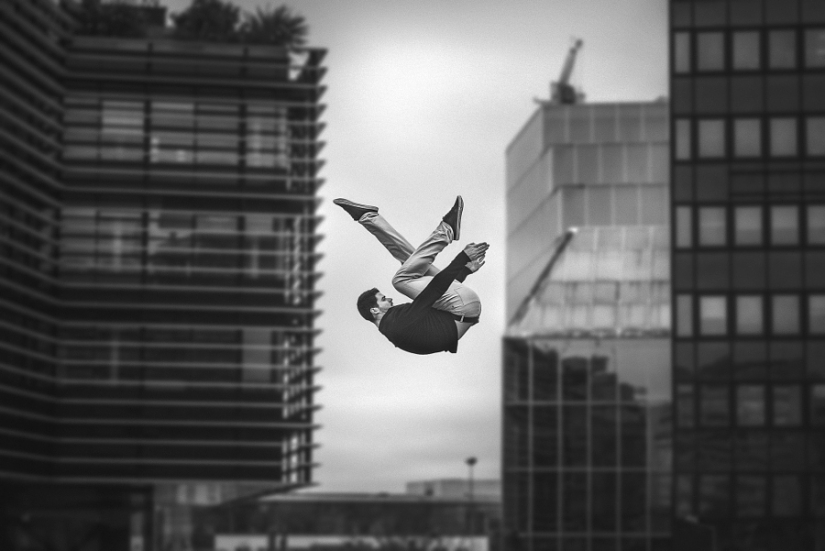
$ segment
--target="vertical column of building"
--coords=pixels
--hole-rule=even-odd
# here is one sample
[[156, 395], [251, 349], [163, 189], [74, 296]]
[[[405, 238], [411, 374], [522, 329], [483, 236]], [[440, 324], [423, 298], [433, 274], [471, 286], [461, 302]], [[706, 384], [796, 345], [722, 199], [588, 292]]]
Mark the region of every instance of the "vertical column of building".
[[0, 3], [0, 170], [0, 335], [0, 478], [15, 480], [33, 480], [50, 474], [54, 434], [53, 413], [55, 386], [56, 320], [55, 305], [56, 219], [59, 208], [61, 129], [64, 63], [62, 42], [71, 24], [54, 3], [46, 0], [10, 0]]
[[675, 421], [675, 516], [680, 530], [699, 541], [716, 541], [717, 549], [818, 549], [825, 545], [825, 436], [825, 353], [825, 106], [825, 4], [817, 0], [671, 1], [672, 182]]

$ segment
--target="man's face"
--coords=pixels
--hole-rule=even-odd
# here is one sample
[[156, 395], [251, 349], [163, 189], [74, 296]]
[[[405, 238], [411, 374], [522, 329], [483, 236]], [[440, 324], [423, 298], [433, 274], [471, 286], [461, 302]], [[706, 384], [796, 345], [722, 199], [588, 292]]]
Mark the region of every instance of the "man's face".
[[393, 306], [393, 298], [388, 298], [380, 292], [376, 293], [377, 307], [378, 311], [383, 314]]

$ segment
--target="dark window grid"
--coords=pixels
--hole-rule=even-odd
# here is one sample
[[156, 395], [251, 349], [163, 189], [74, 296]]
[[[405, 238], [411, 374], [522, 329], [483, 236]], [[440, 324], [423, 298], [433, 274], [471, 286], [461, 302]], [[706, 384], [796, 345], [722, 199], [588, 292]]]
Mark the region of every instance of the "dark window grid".
[[[693, 249], [697, 247], [698, 231], [698, 223], [697, 216], [698, 207], [693, 203], [680, 203], [672, 203], [671, 216], [672, 223], [671, 226], [671, 241], [674, 245], [674, 249], [686, 251]], [[688, 208], [688, 229], [690, 246], [685, 247], [681, 246], [675, 246], [678, 242], [678, 218], [677, 211], [681, 208]]]
[[[701, 429], [717, 429], [728, 428], [732, 426], [732, 421], [735, 416], [733, 385], [721, 383], [710, 383], [704, 382], [698, 385], [698, 423], [697, 427]], [[715, 395], [722, 398], [724, 402], [724, 409], [714, 410], [715, 405], [710, 403], [707, 399]], [[711, 415], [716, 413], [717, 417], [712, 419]]]
[[[753, 114], [739, 113], [735, 115], [701, 116], [688, 117], [681, 115], [672, 119], [671, 130], [671, 158], [673, 162], [691, 164], [698, 162], [709, 163], [730, 161], [743, 162], [772, 161], [770, 162], [796, 161], [803, 159], [824, 159], [825, 155], [808, 155], [807, 117], [825, 117], [825, 112], [805, 112], [805, 117], [796, 112], [783, 113], [772, 113], [768, 115], [762, 112]], [[735, 119], [753, 119], [759, 119], [761, 128], [760, 145], [761, 155], [736, 157], [736, 144]], [[792, 155], [771, 155], [771, 119], [793, 119], [796, 123], [796, 153]], [[723, 121], [723, 153], [717, 156], [699, 156], [700, 121]], [[689, 159], [677, 159], [678, 134], [676, 121], [689, 121]]]
[[[759, 73], [779, 74], [784, 73], [792, 74], [825, 72], [825, 68], [817, 68], [807, 67], [805, 63], [805, 31], [821, 28], [821, 24], [813, 26], [792, 25], [770, 26], [767, 30], [760, 27], [737, 27], [733, 29], [707, 27], [697, 30], [673, 27], [671, 35], [672, 40], [671, 75], [710, 74], [736, 74]], [[738, 69], [734, 67], [734, 34], [741, 32], [759, 32], [758, 44], [759, 50], [759, 69]], [[795, 59], [794, 67], [784, 68], [770, 68], [770, 31], [794, 31], [794, 55]], [[723, 36], [722, 68], [699, 70], [698, 65], [699, 43], [700, 34], [722, 32]], [[676, 49], [676, 33], [686, 33], [688, 37], [689, 63], [688, 72], [675, 73]]]
[[[800, 383], [792, 383], [785, 381], [781, 383], [774, 381], [768, 385], [768, 390], [766, 396], [766, 421], [767, 425], [777, 431], [801, 429], [811, 425], [808, 414], [810, 409], [809, 402], [809, 385], [804, 385]], [[791, 406], [797, 408], [799, 416], [799, 421], [795, 423], [778, 423], [776, 416], [779, 412], [780, 407], [778, 403], [781, 397], [781, 388], [797, 389], [799, 397], [799, 402]]]

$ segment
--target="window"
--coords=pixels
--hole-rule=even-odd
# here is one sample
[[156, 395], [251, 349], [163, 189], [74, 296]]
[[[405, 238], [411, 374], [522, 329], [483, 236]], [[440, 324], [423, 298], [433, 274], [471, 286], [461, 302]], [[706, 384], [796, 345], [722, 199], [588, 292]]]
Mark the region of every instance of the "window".
[[771, 244], [776, 245], [796, 245], [799, 241], [799, 210], [797, 206], [786, 206], [772, 206], [770, 209], [770, 227]]
[[808, 244], [813, 244], [818, 245], [825, 244], [825, 205], [811, 205], [807, 207], [807, 240]]
[[733, 32], [733, 69], [741, 70], [760, 69], [760, 43], [758, 31]]
[[676, 208], [676, 248], [688, 248], [692, 246], [692, 209], [688, 206], [680, 206]]
[[736, 333], [742, 335], [756, 335], [763, 333], [763, 300], [761, 296], [738, 296], [736, 299]]
[[787, 69], [796, 67], [796, 32], [793, 30], [771, 30], [768, 36], [768, 64], [770, 69]]
[[806, 154], [810, 156], [825, 156], [825, 117], [809, 117], [806, 121]]
[[691, 140], [692, 136], [691, 131], [690, 121], [685, 119], [678, 119], [675, 123], [675, 156], [677, 160], [689, 160], [691, 157]]
[[770, 155], [776, 157], [781, 157], [794, 156], [798, 154], [797, 133], [797, 121], [793, 118], [772, 118], [770, 121]]
[[777, 385], [772, 387], [773, 401], [773, 424], [776, 426], [795, 426], [801, 424], [802, 417], [801, 402], [801, 387], [794, 385]]
[[734, 121], [734, 155], [737, 157], [759, 157], [762, 153], [761, 121], [758, 119], [738, 119]]
[[762, 244], [763, 229], [762, 224], [762, 211], [761, 207], [755, 206], [742, 206], [734, 208], [734, 242], [737, 246], [760, 245]]
[[702, 158], [718, 158], [725, 156], [725, 129], [723, 120], [700, 120], [698, 124], [698, 156]]
[[825, 29], [810, 29], [805, 31], [805, 66], [809, 68], [818, 68], [825, 67]]
[[677, 295], [676, 300], [676, 334], [680, 337], [689, 337], [693, 335], [693, 312], [692, 295]]
[[825, 426], [825, 384], [817, 384], [811, 386], [810, 414], [811, 412], [811, 424], [819, 426]]
[[729, 410], [729, 400], [728, 387], [724, 385], [702, 385], [700, 399], [700, 423], [704, 426], [724, 426], [729, 424], [730, 415]]
[[702, 246], [722, 246], [726, 244], [726, 215], [724, 207], [701, 207], [699, 210], [699, 244]]
[[721, 32], [701, 32], [697, 34], [697, 69], [700, 71], [718, 71], [724, 69], [724, 34]]
[[690, 38], [690, 34], [686, 32], [678, 32], [674, 34], [674, 73], [686, 73], [690, 72], [691, 64], [691, 54], [690, 49], [691, 43]]
[[699, 306], [700, 324], [700, 334], [709, 336], [724, 335], [727, 333], [727, 306], [725, 297], [721, 296], [705, 296], [700, 298]]
[[798, 334], [800, 330], [800, 318], [799, 297], [792, 295], [777, 295], [772, 297], [772, 329], [774, 334], [781, 335], [789, 335]]
[[759, 426], [765, 424], [765, 391], [763, 386], [759, 385], [739, 385], [736, 389], [736, 421], [739, 426]]
[[809, 332], [813, 334], [825, 334], [825, 295], [812, 295], [808, 297], [808, 316]]
[[[694, 424], [694, 391], [692, 385], [685, 384], [681, 384], [676, 387], [677, 399], [677, 422], [680, 427], [692, 427]], [[825, 402], [825, 393], [823, 393], [823, 402]], [[822, 385], [824, 390], [825, 385]]]

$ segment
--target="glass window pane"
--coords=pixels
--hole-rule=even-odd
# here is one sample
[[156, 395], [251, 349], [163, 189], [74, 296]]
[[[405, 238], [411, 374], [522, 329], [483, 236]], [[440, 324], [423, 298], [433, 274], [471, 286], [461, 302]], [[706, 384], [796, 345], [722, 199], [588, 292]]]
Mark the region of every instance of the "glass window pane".
[[691, 43], [690, 38], [690, 34], [686, 32], [678, 32], [674, 34], [674, 71], [677, 73], [686, 73], [690, 72], [691, 60], [691, 54], [690, 47]]
[[737, 334], [744, 335], [762, 334], [763, 330], [763, 301], [761, 296], [738, 296], [736, 299], [736, 326]]
[[675, 154], [677, 160], [689, 160], [691, 157], [691, 129], [690, 120], [680, 119], [675, 122]]
[[777, 295], [772, 298], [772, 327], [774, 334], [785, 335], [798, 334], [800, 329], [799, 297], [791, 295]]
[[697, 34], [697, 69], [700, 71], [712, 71], [724, 69], [724, 34], [721, 32], [701, 32]]
[[[772, 512], [775, 517], [797, 517], [801, 515], [803, 491], [799, 476], [777, 476], [773, 478], [773, 487], [772, 491], [773, 499]], [[788, 535], [784, 535], [777, 538], [777, 541], [788, 541]], [[788, 547], [796, 547], [796, 545], [792, 544]]]
[[770, 219], [771, 226], [770, 230], [771, 238], [771, 243], [775, 245], [794, 245], [798, 243], [799, 239], [799, 210], [797, 206], [789, 206], [772, 206], [770, 210]]
[[812, 205], [807, 207], [807, 238], [808, 244], [825, 244], [825, 205]]
[[805, 67], [812, 68], [825, 67], [825, 29], [819, 28], [817, 29], [809, 29], [805, 31]]
[[812, 385], [811, 392], [811, 398], [810, 402], [811, 424], [819, 426], [825, 426], [825, 384]]
[[734, 241], [736, 245], [760, 245], [762, 242], [763, 229], [762, 228], [762, 216], [761, 207], [755, 206], [749, 206], [745, 207], [736, 207], [734, 211]]
[[692, 295], [677, 295], [676, 306], [677, 311], [676, 324], [676, 330], [677, 336], [684, 337], [688, 337], [693, 335], [693, 320]]
[[775, 426], [795, 426], [800, 424], [802, 419], [801, 396], [801, 388], [798, 386], [792, 386], [778, 385], [773, 387], [772, 391], [773, 397], [773, 422]]
[[808, 297], [808, 319], [810, 333], [815, 334], [825, 334], [825, 295], [812, 295]]
[[721, 246], [726, 244], [726, 215], [724, 207], [701, 207], [699, 210], [699, 244], [702, 246]]
[[[692, 209], [688, 206], [680, 206], [676, 208], [676, 246], [679, 248], [688, 248], [692, 246]], [[825, 212], [825, 207], [822, 208]]]
[[744, 31], [742, 32], [734, 32], [733, 37], [733, 69], [760, 69], [760, 56], [759, 31]]
[[762, 140], [761, 133], [761, 121], [758, 119], [738, 119], [734, 121], [734, 155], [737, 157], [756, 157], [761, 156], [762, 152], [761, 147]]
[[769, 56], [768, 57], [769, 67], [773, 69], [796, 68], [796, 32], [793, 30], [773, 30], [769, 32], [768, 39]]
[[809, 117], [806, 121], [806, 153], [810, 156], [821, 156], [825, 155], [825, 117]]
[[739, 385], [736, 389], [736, 412], [737, 424], [741, 426], [757, 426], [765, 424], [765, 391], [763, 386], [759, 385]]
[[774, 118], [770, 120], [770, 155], [775, 157], [790, 156], [794, 156], [798, 154], [797, 133], [797, 123], [796, 119], [790, 118]]
[[700, 397], [700, 424], [704, 426], [725, 426], [729, 424], [729, 400], [728, 387], [725, 385], [702, 385], [700, 388], [701, 392]]
[[700, 312], [700, 334], [705, 335], [724, 335], [727, 331], [727, 307], [725, 297], [715, 296], [705, 296], [700, 298], [699, 308]]
[[724, 156], [725, 152], [725, 129], [723, 120], [700, 120], [698, 124], [698, 156], [702, 158], [716, 158]]

